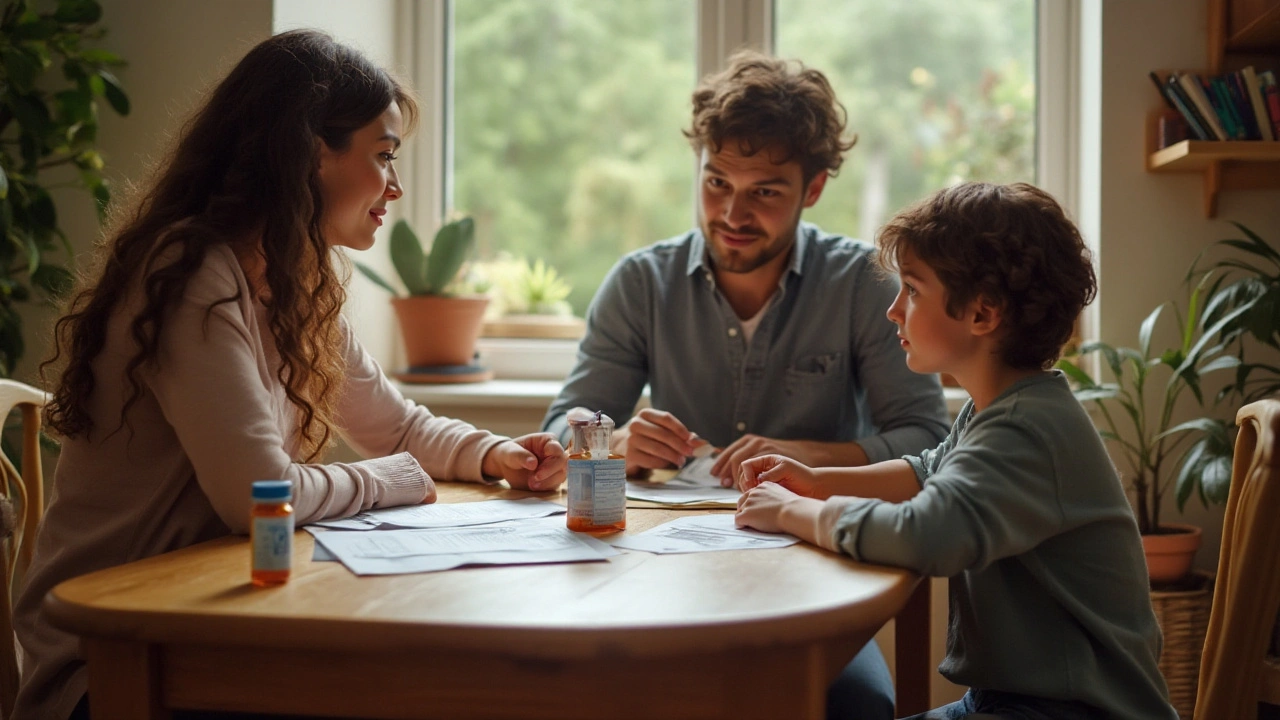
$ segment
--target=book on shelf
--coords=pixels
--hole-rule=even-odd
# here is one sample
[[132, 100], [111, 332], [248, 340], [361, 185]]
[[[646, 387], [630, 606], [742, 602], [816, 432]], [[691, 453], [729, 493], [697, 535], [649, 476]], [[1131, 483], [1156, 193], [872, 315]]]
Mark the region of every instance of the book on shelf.
[[1254, 124], [1258, 129], [1263, 140], [1272, 141], [1278, 139], [1272, 126], [1266, 102], [1263, 98], [1258, 75], [1252, 66], [1247, 66], [1240, 71], [1240, 76], [1249, 99], [1249, 104], [1254, 116]]
[[1272, 127], [1272, 131], [1276, 140], [1280, 140], [1280, 90], [1277, 86], [1276, 78], [1273, 71], [1269, 70], [1258, 74], [1260, 92], [1264, 100]]
[[1280, 141], [1280, 90], [1276, 87], [1275, 71], [1257, 72], [1251, 65], [1239, 71], [1213, 76], [1204, 76], [1190, 72], [1172, 72], [1163, 77], [1153, 71], [1149, 75], [1167, 104], [1178, 112], [1185, 121], [1191, 136], [1200, 140], [1227, 141]]

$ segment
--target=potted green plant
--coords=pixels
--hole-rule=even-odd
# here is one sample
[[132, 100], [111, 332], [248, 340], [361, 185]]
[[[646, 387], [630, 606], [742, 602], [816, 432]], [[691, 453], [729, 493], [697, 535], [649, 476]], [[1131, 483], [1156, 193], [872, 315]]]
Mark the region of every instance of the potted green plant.
[[500, 299], [500, 312], [486, 323], [482, 331], [486, 337], [546, 338], [580, 339], [586, 324], [574, 315], [567, 300], [573, 288], [559, 275], [555, 268], [539, 259], [532, 263], [525, 259], [503, 256], [488, 265], [488, 271]]
[[[1137, 348], [1115, 347], [1099, 341], [1083, 344], [1077, 358], [1098, 353], [1113, 381], [1099, 383], [1076, 362], [1065, 358], [1057, 365], [1075, 382], [1078, 401], [1095, 404], [1104, 425], [1099, 431], [1105, 439], [1119, 449], [1127, 464], [1119, 468], [1133, 497], [1135, 512], [1153, 582], [1174, 581], [1187, 573], [1200, 542], [1200, 528], [1161, 521], [1162, 500], [1173, 483], [1180, 510], [1195, 488], [1204, 503], [1224, 503], [1231, 479], [1230, 434], [1225, 423], [1209, 414], [1174, 425], [1173, 420], [1179, 399], [1188, 389], [1203, 410], [1206, 406], [1202, 383], [1204, 376], [1239, 366], [1240, 360], [1215, 339], [1223, 328], [1244, 313], [1240, 308], [1229, 311], [1208, 327], [1204, 326], [1201, 299], [1214, 285], [1210, 273], [1191, 289], [1185, 317], [1174, 306], [1179, 340], [1177, 348], [1153, 350], [1152, 336], [1169, 302], [1157, 307], [1140, 325]], [[1186, 440], [1193, 441], [1176, 455]]]
[[[49, 10], [37, 11], [29, 0], [10, 0], [0, 12], [0, 167], [0, 270], [0, 376], [10, 376], [26, 348], [18, 304], [42, 297], [52, 301], [71, 287], [73, 275], [55, 256], [65, 252], [64, 264], [71, 262], [71, 249], [59, 224], [47, 174], [62, 166], [74, 171], [74, 175], [59, 178], [59, 185], [74, 184], [88, 190], [97, 202], [101, 218], [110, 196], [103, 172], [103, 159], [96, 150], [99, 99], [122, 116], [129, 113], [129, 99], [109, 69], [124, 64], [117, 55], [88, 45], [103, 35], [101, 6], [94, 0], [60, 0]], [[53, 68], [59, 69], [61, 77], [54, 77]]]
[[407, 294], [403, 295], [371, 268], [362, 263], [356, 263], [357, 269], [370, 280], [395, 295], [392, 300], [404, 341], [410, 372], [419, 374], [442, 373], [472, 366], [475, 355], [475, 346], [489, 297], [469, 291], [459, 283], [459, 275], [474, 246], [474, 221], [470, 218], [462, 218], [443, 224], [436, 233], [429, 252], [424, 249], [417, 235], [405, 220], [400, 220], [393, 226], [390, 241], [391, 260]]

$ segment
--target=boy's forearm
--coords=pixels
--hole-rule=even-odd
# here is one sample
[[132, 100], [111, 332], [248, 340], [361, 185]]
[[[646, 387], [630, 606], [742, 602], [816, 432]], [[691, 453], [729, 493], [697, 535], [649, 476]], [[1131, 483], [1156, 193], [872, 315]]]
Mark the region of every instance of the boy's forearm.
[[817, 491], [813, 496], [821, 500], [834, 496], [848, 496], [874, 498], [896, 503], [908, 500], [916, 495], [921, 489], [914, 470], [905, 460], [897, 459], [858, 468], [822, 468], [815, 471], [817, 478]]
[[796, 496], [783, 504], [777, 521], [783, 532], [815, 545], [822, 545], [818, 537], [819, 517], [824, 503], [820, 500], [802, 496]]

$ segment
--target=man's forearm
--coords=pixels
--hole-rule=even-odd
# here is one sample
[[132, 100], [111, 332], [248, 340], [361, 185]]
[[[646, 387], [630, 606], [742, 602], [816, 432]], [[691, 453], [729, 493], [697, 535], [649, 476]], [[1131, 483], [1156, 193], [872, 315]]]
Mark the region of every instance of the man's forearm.
[[804, 458], [795, 458], [812, 467], [855, 467], [867, 465], [869, 460], [866, 451], [856, 442], [851, 441], [845, 442], [799, 441], [804, 454]]

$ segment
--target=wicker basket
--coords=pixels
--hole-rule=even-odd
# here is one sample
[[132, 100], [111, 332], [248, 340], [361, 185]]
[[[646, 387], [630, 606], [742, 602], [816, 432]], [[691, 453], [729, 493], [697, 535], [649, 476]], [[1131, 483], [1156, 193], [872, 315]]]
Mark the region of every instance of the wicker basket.
[[1151, 593], [1152, 605], [1163, 634], [1163, 648], [1158, 667], [1167, 682], [1171, 702], [1182, 718], [1190, 720], [1194, 710], [1201, 657], [1211, 609], [1214, 575], [1196, 570], [1183, 581], [1153, 586]]

